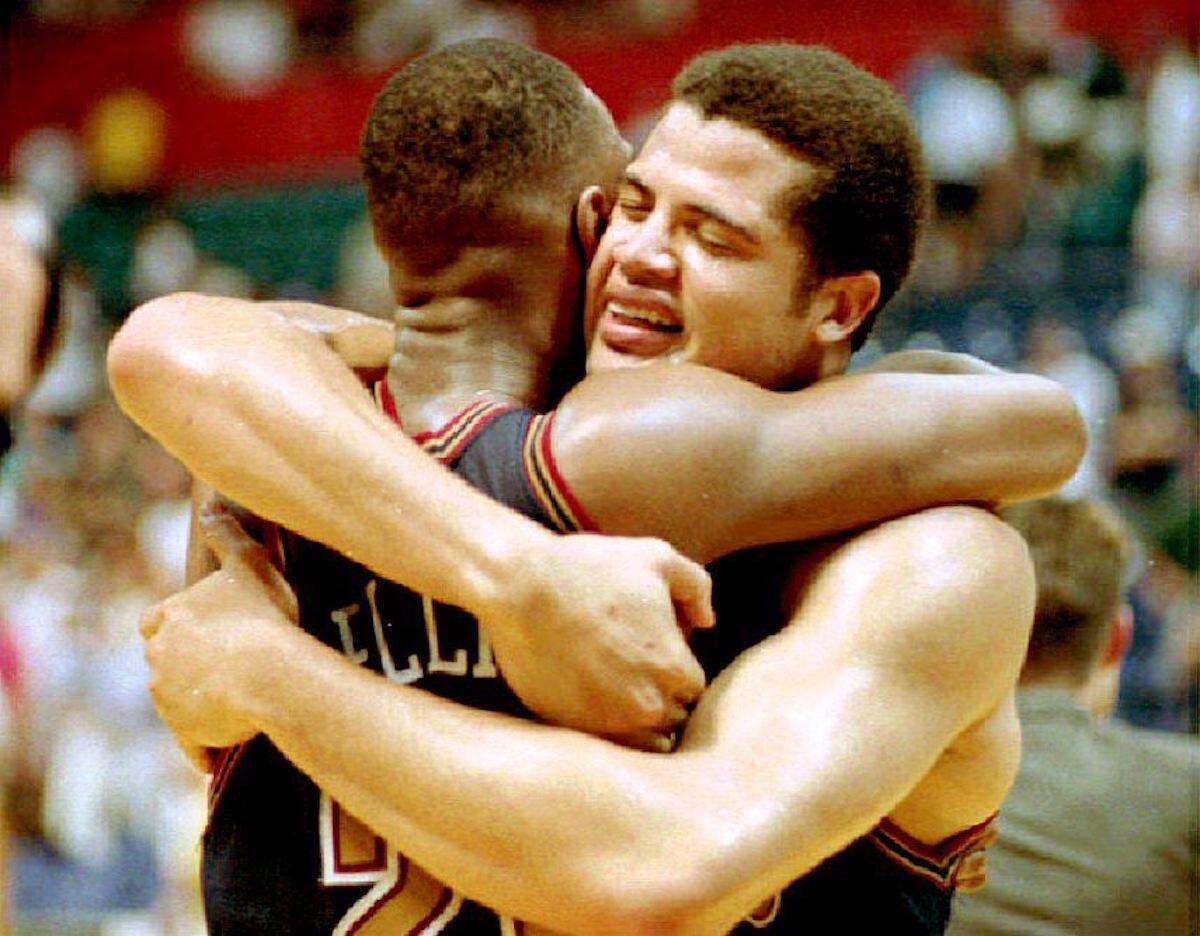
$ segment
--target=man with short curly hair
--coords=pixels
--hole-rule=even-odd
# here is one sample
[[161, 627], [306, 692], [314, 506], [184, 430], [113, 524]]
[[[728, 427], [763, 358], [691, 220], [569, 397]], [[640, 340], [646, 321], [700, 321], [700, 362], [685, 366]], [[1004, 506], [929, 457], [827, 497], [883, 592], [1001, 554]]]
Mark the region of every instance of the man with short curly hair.
[[885, 306], [906, 279], [927, 209], [928, 189], [918, 140], [903, 101], [885, 81], [858, 68], [842, 56], [822, 47], [767, 44], [731, 47], [698, 56], [673, 80], [673, 100], [691, 105], [708, 120], [727, 119], [761, 134], [801, 158], [813, 171], [783, 191], [779, 208], [802, 241], [809, 258], [808, 273], [816, 278], [869, 269], [881, 278], [878, 302], [853, 337], [852, 351], [861, 347], [879, 310]]
[[[224, 521], [210, 524], [227, 568], [153, 614], [146, 626], [160, 709], [201, 743], [260, 731], [328, 794], [329, 880], [365, 885], [342, 925], [460, 931], [482, 905], [556, 929], [587, 932], [724, 931], [735, 926], [933, 933], [944, 927], [953, 888], [979, 876], [975, 854], [1016, 765], [1011, 695], [1032, 607], [1027, 562], [1018, 540], [985, 512], [953, 506], [902, 518], [812, 550], [780, 547], [734, 555], [714, 567], [723, 626], [693, 643], [713, 682], [669, 758], [526, 720], [473, 711], [394, 682], [470, 679], [491, 661], [443, 638], [432, 601], [415, 628], [430, 646], [409, 656], [395, 651], [406, 638], [374, 580], [322, 619], [327, 647], [294, 627], [247, 573], [248, 547]], [[813, 256], [792, 222], [801, 203], [818, 215], [841, 189], [830, 138], [798, 148], [740, 120], [706, 115], [687, 99], [675, 101], [622, 179], [585, 288], [592, 373], [550, 418], [510, 410], [481, 425], [485, 404], [500, 391], [518, 403], [543, 390], [545, 370], [520, 330], [555, 321], [569, 282], [521, 258], [566, 249], [569, 227], [548, 240], [507, 214], [504, 190], [468, 242], [414, 261], [398, 248], [389, 259], [397, 296], [406, 299], [390, 375], [396, 414], [411, 431], [452, 422], [428, 439], [442, 453], [495, 445], [481, 483], [517, 485], [522, 499], [564, 528], [659, 534], [705, 561], [734, 549], [841, 530], [918, 505], [943, 502], [949, 475], [961, 499], [992, 499], [961, 477], [957, 433], [1005, 409], [1006, 393], [979, 395], [986, 379], [946, 378], [955, 389], [936, 403], [928, 374], [821, 380], [844, 370], [855, 334], [904, 273], [904, 249], [837, 245], [826, 258]], [[283, 327], [224, 304], [233, 339], [197, 320], [202, 303], [187, 299], [146, 311], [115, 345], [109, 362], [123, 402], [195, 469], [259, 511], [317, 531], [383, 575], [404, 578], [404, 563], [460, 556], [470, 580], [488, 579], [469, 537], [447, 554], [443, 530], [482, 516], [445, 485], [431, 505], [412, 495], [436, 482], [359, 397], [338, 402], [319, 342], [294, 359], [274, 352]], [[805, 126], [814, 108], [780, 73], [765, 75], [752, 48], [702, 68], [722, 105], [775, 88], [779, 120]], [[964, 457], [975, 485], [1001, 463], [1013, 474], [1045, 465], [1016, 453], [1045, 440], [1023, 420]], [[851, 204], [919, 203], [920, 177], [906, 143], [876, 165], [893, 166]], [[880, 84], [824, 52], [783, 46], [768, 57], [803, 61], [834, 76], [822, 94], [878, 94]], [[339, 866], [334, 800], [383, 837], [352, 840], [375, 878]], [[575, 232], [589, 246], [599, 229], [605, 192], [587, 189], [576, 202]], [[517, 692], [539, 690], [518, 659], [535, 651], [532, 638], [500, 664]], [[248, 370], [206, 363], [210, 355], [255, 341]], [[565, 660], [595, 639], [581, 627], [548, 644]], [[900, 444], [921, 436], [920, 450], [898, 460], [884, 429], [900, 426]], [[1051, 405], [1041, 414], [1072, 438], [1073, 417]], [[514, 582], [538, 573], [534, 561], [499, 565]], [[188, 398], [183, 416], [162, 413], [164, 392]], [[729, 374], [775, 389], [817, 385], [798, 394], [771, 394]], [[448, 118], [452, 148], [474, 134]], [[137, 362], [138, 341], [155, 346], [151, 368]], [[902, 164], [913, 186], [884, 189]], [[528, 309], [529, 282], [541, 285], [542, 306]], [[822, 483], [855, 496], [810, 496]], [[788, 197], [816, 180], [818, 198]], [[387, 681], [348, 660], [375, 661]], [[382, 838], [427, 869], [394, 857]], [[625, 649], [636, 655], [644, 641], [633, 631]], [[261, 488], [246, 480], [266, 462]], [[493, 427], [532, 426], [504, 437]], [[552, 660], [540, 680], [561, 678]]]

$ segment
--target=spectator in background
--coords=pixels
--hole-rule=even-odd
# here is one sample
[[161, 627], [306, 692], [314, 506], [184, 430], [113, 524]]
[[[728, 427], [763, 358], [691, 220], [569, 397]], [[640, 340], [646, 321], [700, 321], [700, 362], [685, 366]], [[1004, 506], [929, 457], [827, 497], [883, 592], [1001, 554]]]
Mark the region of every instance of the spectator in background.
[[[38, 353], [42, 338], [49, 283], [41, 260], [17, 230], [10, 206], [0, 202], [0, 461], [12, 444], [11, 413], [29, 390], [36, 376]], [[7, 904], [10, 827], [8, 796], [20, 745], [17, 737], [23, 708], [19, 703], [20, 658], [3, 615], [0, 613], [0, 932], [8, 932]]]
[[1178, 353], [1200, 314], [1200, 64], [1181, 42], [1168, 43], [1150, 75], [1145, 104], [1145, 161], [1149, 178], [1133, 222], [1133, 248], [1137, 262], [1135, 299], [1156, 312], [1169, 330], [1172, 354]]
[[[947, 284], [958, 287], [974, 278], [984, 261], [986, 219], [981, 223], [980, 214], [988, 214], [989, 193], [1010, 174], [1017, 147], [1016, 121], [1011, 102], [1000, 85], [954, 58], [938, 60], [913, 84], [911, 105], [934, 190], [934, 224], [930, 233], [940, 240], [949, 257]], [[999, 213], [1009, 219], [1016, 213], [1010, 210]]]
[[1133, 729], [1105, 722], [1115, 700], [1118, 669], [1131, 636], [1131, 613], [1121, 596], [1128, 560], [1128, 540], [1115, 515], [1097, 501], [1050, 499], [1006, 508], [1003, 518], [1021, 532], [1029, 543], [1038, 581], [1038, 603], [1030, 646], [1017, 695], [1025, 745], [1020, 774], [1000, 814], [998, 840], [989, 851], [989, 884], [978, 893], [959, 896], [950, 925], [951, 936], [1075, 933], [1121, 936], [1196, 933], [1197, 839], [1196, 771], [1200, 764], [1200, 750], [1195, 739]]

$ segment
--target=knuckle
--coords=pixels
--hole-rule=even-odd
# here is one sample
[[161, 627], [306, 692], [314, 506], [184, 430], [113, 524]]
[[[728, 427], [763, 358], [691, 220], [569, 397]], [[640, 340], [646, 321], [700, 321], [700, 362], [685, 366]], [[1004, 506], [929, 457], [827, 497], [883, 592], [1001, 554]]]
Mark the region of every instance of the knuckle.
[[655, 726], [661, 723], [665, 713], [666, 703], [663, 695], [658, 690], [647, 690], [639, 694], [636, 708], [638, 723], [647, 726]]

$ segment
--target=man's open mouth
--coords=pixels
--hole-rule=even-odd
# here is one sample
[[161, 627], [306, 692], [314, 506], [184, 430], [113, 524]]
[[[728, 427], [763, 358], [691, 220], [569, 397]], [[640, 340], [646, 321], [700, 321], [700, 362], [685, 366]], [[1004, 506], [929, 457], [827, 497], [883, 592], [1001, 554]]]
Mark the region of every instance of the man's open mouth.
[[680, 333], [683, 326], [658, 310], [626, 305], [616, 301], [610, 301], [606, 307], [606, 312], [615, 321], [625, 326], [645, 328], [666, 333]]
[[683, 326], [665, 310], [611, 300], [604, 306], [604, 313], [599, 324], [599, 337], [605, 346], [619, 354], [644, 359], [652, 359], [669, 353], [677, 349], [681, 341]]

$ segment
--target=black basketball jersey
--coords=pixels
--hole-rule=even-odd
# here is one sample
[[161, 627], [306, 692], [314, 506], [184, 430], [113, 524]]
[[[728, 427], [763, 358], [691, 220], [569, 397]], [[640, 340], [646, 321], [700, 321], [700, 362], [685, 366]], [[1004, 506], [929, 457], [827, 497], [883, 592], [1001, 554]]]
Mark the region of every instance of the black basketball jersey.
[[[521, 925], [465, 899], [389, 848], [297, 769], [262, 735], [223, 755], [210, 786], [210, 819], [204, 838], [202, 878], [209, 932], [231, 936], [246, 934], [443, 933], [447, 935], [519, 933]], [[297, 594], [301, 626], [311, 635], [397, 683], [412, 684], [466, 705], [522, 716], [530, 714], [499, 675], [488, 643], [471, 615], [379, 578], [362, 566], [317, 543], [283, 531], [276, 545], [286, 577]], [[463, 411], [439, 432], [416, 437], [423, 448], [484, 492], [549, 528], [577, 529], [586, 523], [545, 457], [552, 416], [538, 416], [527, 410], [481, 402]], [[384, 388], [380, 403], [396, 416]]]
[[[261, 736], [225, 754], [211, 781], [211, 818], [204, 838], [203, 889], [210, 932], [231, 936], [255, 933], [308, 934], [521, 934], [526, 928], [460, 896], [397, 853], [348, 815]], [[370, 571], [318, 544], [284, 533], [279, 544], [287, 578], [298, 595], [302, 626], [315, 637], [395, 681], [413, 684], [468, 705], [525, 716], [528, 712], [497, 673], [490, 649], [471, 616], [374, 576]], [[885, 823], [770, 899], [733, 931], [789, 934], [846, 932], [943, 933], [954, 887], [976, 873], [987, 824], [931, 849]], [[550, 446], [553, 417], [482, 402], [463, 412], [438, 433], [416, 438], [423, 447], [481, 490], [544, 525], [562, 531], [595, 528], [556, 470]], [[780, 595], [795, 556], [789, 547], [772, 547], [729, 556], [712, 566], [719, 627], [694, 634], [693, 647], [711, 680], [744, 650], [778, 631], [786, 623]], [[395, 416], [385, 391], [381, 403]]]

